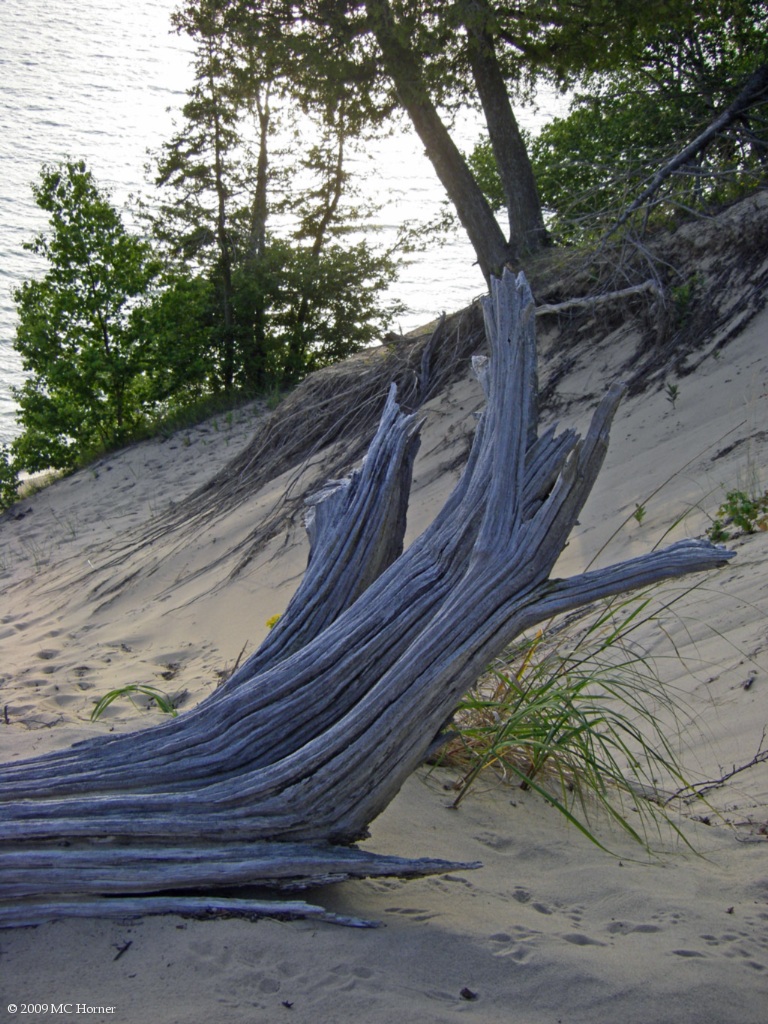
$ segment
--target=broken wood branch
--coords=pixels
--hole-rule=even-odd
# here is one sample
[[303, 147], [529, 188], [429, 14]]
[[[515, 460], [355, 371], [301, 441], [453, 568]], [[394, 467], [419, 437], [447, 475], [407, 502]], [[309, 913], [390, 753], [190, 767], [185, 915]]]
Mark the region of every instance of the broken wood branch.
[[734, 101], [703, 131], [660, 169], [639, 196], [624, 210], [604, 236], [604, 242], [619, 229], [639, 209], [652, 197], [669, 177], [703, 151], [715, 138], [732, 124], [744, 117], [746, 111], [756, 104], [765, 102], [768, 98], [768, 63], [758, 67], [749, 77]]
[[[488, 663], [518, 634], [546, 618], [607, 596], [726, 563], [732, 554], [705, 541], [687, 541], [617, 565], [563, 580], [549, 578], [603, 464], [610, 424], [624, 390], [618, 384], [609, 390], [583, 440], [574, 431], [538, 430], [535, 313], [528, 282], [507, 272], [483, 307], [492, 358], [474, 360], [487, 400], [465, 471], [446, 504], [423, 534], [403, 552], [405, 511], [419, 431], [413, 416], [401, 413], [391, 392], [376, 437], [361, 469], [348, 480], [331, 485], [313, 501], [309, 525], [311, 551], [305, 581], [274, 632], [219, 690], [192, 710], [150, 731], [88, 740], [69, 749], [5, 766], [0, 790], [0, 925], [81, 912], [90, 897], [131, 897], [130, 907], [141, 907], [141, 895], [243, 884], [293, 888], [370, 875], [412, 876], [477, 866], [379, 857], [354, 845], [429, 752], [460, 699]], [[278, 900], [272, 912], [291, 913]]]
[[641, 283], [621, 289], [567, 300], [559, 303], [547, 304], [542, 304], [536, 307], [535, 312], [537, 316], [557, 314], [578, 308], [592, 308], [610, 302], [623, 300], [648, 291], [658, 295], [662, 294], [659, 284], [655, 281], [650, 279]]

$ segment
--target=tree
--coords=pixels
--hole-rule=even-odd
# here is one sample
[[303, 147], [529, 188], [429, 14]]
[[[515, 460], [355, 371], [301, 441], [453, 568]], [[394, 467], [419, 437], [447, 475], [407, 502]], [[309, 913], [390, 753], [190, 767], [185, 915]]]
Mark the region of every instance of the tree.
[[153, 347], [142, 332], [137, 312], [161, 271], [148, 241], [128, 231], [106, 193], [97, 186], [85, 163], [72, 161], [42, 168], [39, 183], [32, 188], [37, 205], [49, 215], [50, 233], [39, 235], [24, 247], [47, 260], [49, 269], [41, 280], [26, 281], [14, 294], [19, 320], [14, 346], [20, 354], [28, 379], [14, 391], [24, 432], [12, 445], [14, 467], [31, 471], [53, 467], [68, 468], [91, 449], [118, 446], [126, 441], [157, 398], [152, 385]]
[[[682, 211], [725, 203], [764, 178], [768, 164], [768, 136], [759, 112], [768, 100], [768, 37], [764, 31], [768, 10], [765, 0], [719, 0], [711, 5], [698, 5], [691, 22], [683, 26], [662, 25], [632, 59], [613, 72], [587, 77], [572, 103], [569, 115], [545, 126], [530, 148], [544, 202], [554, 212], [553, 233], [565, 241], [599, 237], [611, 220], [617, 219], [633, 197], [654, 199], [641, 215], [657, 224], [676, 220]], [[684, 156], [666, 177], [664, 194], [643, 196], [643, 188], [679, 152]], [[490, 147], [485, 143], [485, 157], [477, 151], [474, 158], [488, 170]], [[500, 190], [491, 170], [486, 180], [491, 194]], [[711, 124], [721, 127], [708, 138], [700, 133]], [[721, 115], [730, 110], [733, 116], [723, 119]]]
[[[260, 27], [259, 45], [269, 48], [278, 41], [295, 71], [295, 96], [347, 87], [370, 123], [380, 123], [396, 109], [406, 112], [469, 237], [486, 278], [507, 263], [517, 264], [548, 244], [536, 174], [513, 112], [513, 102], [528, 95], [543, 80], [565, 88], [588, 76], [636, 65], [657, 42], [660, 24], [670, 31], [692, 31], [698, 17], [718, 18], [724, 8], [735, 22], [747, 0], [700, 0], [696, 4], [659, 0], [639, 5], [635, 0], [580, 0], [579, 4], [560, 0], [526, 0], [515, 4], [491, 0], [307, 0], [297, 3], [286, 0], [238, 0], [242, 13]], [[501, 228], [473, 170], [456, 145], [450, 130], [450, 116], [460, 106], [482, 110], [508, 224], [507, 234]]]
[[425, 34], [428, 30], [423, 4], [398, 5], [397, 15], [387, 0], [370, 0], [366, 2], [288, 4], [285, 0], [238, 0], [243, 16], [259, 26], [257, 44], [263, 52], [279, 52], [282, 70], [296, 97], [303, 101], [326, 102], [328, 97], [345, 97], [347, 109], [355, 111], [354, 124], [358, 131], [379, 123], [399, 107], [406, 111], [477, 252], [480, 265], [486, 275], [500, 270], [511, 254], [510, 247], [438, 111], [437, 104], [446, 93], [445, 82], [435, 81], [428, 64], [425, 71], [425, 51], [437, 52]]
[[269, 385], [294, 383], [312, 368], [358, 350], [389, 318], [377, 295], [395, 272], [391, 255], [376, 253], [366, 241], [345, 247], [339, 238], [355, 212], [349, 201], [349, 180], [345, 167], [352, 118], [343, 96], [329, 93], [302, 102], [300, 123], [285, 100], [287, 88], [286, 56], [279, 32], [266, 47], [261, 25], [246, 17], [234, 0], [191, 0], [174, 16], [178, 28], [192, 37], [196, 46], [195, 82], [183, 111], [183, 124], [159, 155], [157, 183], [171, 192], [156, 223], [158, 234], [184, 275], [202, 275], [210, 284], [211, 385], [214, 389], [258, 391]]
[[[171, 247], [172, 253], [183, 266], [203, 269], [213, 288], [210, 331], [211, 384], [215, 380], [223, 391], [232, 392], [235, 382], [238, 341], [236, 324], [233, 276], [235, 259], [233, 229], [234, 207], [238, 193], [244, 186], [239, 177], [238, 150], [240, 146], [239, 123], [241, 101], [231, 56], [232, 50], [223, 43], [224, 7], [219, 3], [202, 2], [196, 5], [194, 28], [196, 40], [195, 79], [184, 107], [182, 126], [165, 146], [158, 162], [156, 183], [173, 188], [173, 200], [164, 205], [156, 223], [157, 235]], [[258, 363], [258, 354], [251, 352], [249, 362]]]

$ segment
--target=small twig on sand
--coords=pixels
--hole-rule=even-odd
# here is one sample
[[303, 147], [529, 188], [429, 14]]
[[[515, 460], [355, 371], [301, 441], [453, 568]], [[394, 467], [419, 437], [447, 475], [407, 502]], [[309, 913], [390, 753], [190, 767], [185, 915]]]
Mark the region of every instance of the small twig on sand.
[[687, 803], [702, 798], [708, 793], [721, 787], [735, 776], [762, 763], [768, 762], [768, 749], [763, 749], [766, 736], [766, 728], [763, 731], [757, 752], [750, 761], [739, 766], [735, 766], [729, 771], [723, 774], [720, 778], [695, 785], [690, 785], [679, 789], [664, 799], [663, 807], [678, 798], [683, 797]]

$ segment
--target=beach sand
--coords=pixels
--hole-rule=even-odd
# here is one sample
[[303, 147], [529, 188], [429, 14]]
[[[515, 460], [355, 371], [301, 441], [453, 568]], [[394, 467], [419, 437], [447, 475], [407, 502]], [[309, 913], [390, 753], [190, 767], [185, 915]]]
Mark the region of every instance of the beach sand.
[[[380, 922], [381, 928], [361, 930], [310, 921], [191, 920], [172, 915], [118, 921], [70, 920], [0, 932], [0, 1020], [90, 1020], [161, 1024], [216, 1022], [327, 1024], [469, 1021], [522, 1024], [759, 1024], [768, 1008], [768, 764], [764, 761], [709, 792], [708, 804], [684, 804], [675, 820], [681, 831], [650, 835], [652, 855], [599, 815], [591, 819], [595, 833], [612, 854], [601, 851], [534, 794], [486, 776], [453, 811], [445, 772], [417, 772], [374, 825], [366, 845], [377, 852], [483, 862], [478, 870], [415, 881], [380, 880], [338, 884], [304, 895], [334, 911]], [[88, 720], [95, 701], [108, 690], [131, 683], [152, 684], [180, 698], [182, 711], [204, 697], [267, 632], [266, 619], [283, 610], [303, 571], [308, 548], [299, 521], [291, 521], [235, 578], [230, 577], [249, 532], [295, 481], [288, 472], [229, 512], [188, 531], [161, 532], [137, 550], [134, 542], [171, 504], [209, 479], [251, 440], [261, 421], [255, 410], [132, 447], [24, 499], [0, 523], [2, 597], [0, 601], [0, 761], [30, 756], [95, 734], [153, 727], [160, 713], [117, 700], [96, 724]], [[702, 535], [728, 489], [768, 485], [768, 310], [755, 316], [723, 352], [680, 380], [674, 404], [662, 387], [625, 400], [616, 419], [606, 464], [556, 574], [580, 572], [594, 556], [604, 565], [679, 537]], [[735, 538], [736, 559], [716, 574], [659, 589], [657, 619], [639, 639], [687, 711], [680, 756], [694, 781], [716, 780], [765, 749], [768, 720], [768, 534]], [[409, 515], [408, 539], [425, 528], [452, 487], [483, 396], [469, 374], [429, 404]], [[632, 338], [620, 331], [582, 354], [558, 388], [561, 425], [582, 427]], [[9, 1013], [8, 1004], [64, 1005], [62, 1012]], [[632, 516], [637, 504], [646, 508], [642, 524]]]

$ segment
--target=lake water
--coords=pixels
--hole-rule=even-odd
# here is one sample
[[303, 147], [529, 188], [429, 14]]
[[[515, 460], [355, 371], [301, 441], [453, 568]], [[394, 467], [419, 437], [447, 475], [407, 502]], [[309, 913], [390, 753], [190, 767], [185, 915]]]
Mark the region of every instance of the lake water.
[[[46, 219], [34, 204], [30, 187], [44, 162], [55, 162], [67, 157], [85, 159], [100, 184], [110, 187], [118, 207], [133, 193], [148, 191], [144, 170], [148, 150], [157, 149], [172, 131], [174, 113], [182, 106], [191, 77], [188, 42], [171, 31], [169, 18], [177, 0], [0, 0], [0, 442], [18, 433], [10, 386], [23, 380], [19, 359], [12, 347], [16, 315], [10, 292], [24, 280], [41, 274], [40, 260], [23, 250], [22, 243], [46, 226]], [[392, 292], [409, 307], [397, 326], [406, 331], [430, 320], [444, 310], [457, 309], [485, 290], [469, 244], [458, 231], [448, 244], [417, 256], [402, 272]], [[383, 141], [370, 165], [369, 187], [373, 196], [385, 205], [376, 218], [384, 238], [391, 238], [400, 223], [434, 218], [440, 211], [444, 196], [415, 136], [406, 134]], [[478, 131], [468, 124], [462, 142], [469, 147]]]

